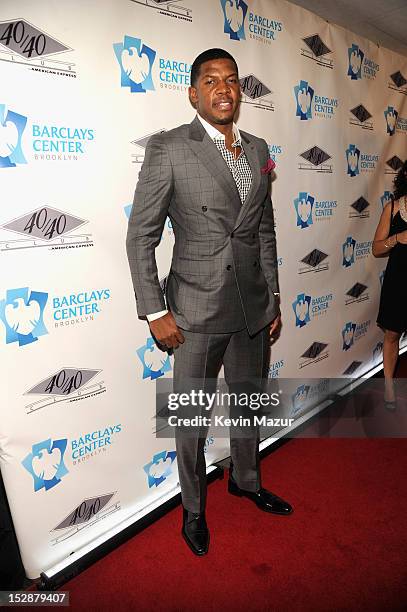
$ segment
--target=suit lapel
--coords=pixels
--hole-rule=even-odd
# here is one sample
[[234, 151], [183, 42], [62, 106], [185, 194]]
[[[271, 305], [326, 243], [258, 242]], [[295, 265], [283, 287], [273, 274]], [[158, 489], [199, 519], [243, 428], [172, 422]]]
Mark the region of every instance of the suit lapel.
[[250, 190], [236, 220], [234, 230], [241, 224], [254, 200], [260, 185], [261, 178], [260, 163], [255, 146], [247, 136], [242, 134], [242, 146], [251, 169], [252, 173], [252, 182]]
[[237, 209], [240, 209], [240, 197], [235, 182], [231, 173], [221, 154], [215, 144], [209, 136], [197, 117], [196, 117], [190, 125], [188, 144], [192, 150], [225, 192], [229, 200], [236, 205]]

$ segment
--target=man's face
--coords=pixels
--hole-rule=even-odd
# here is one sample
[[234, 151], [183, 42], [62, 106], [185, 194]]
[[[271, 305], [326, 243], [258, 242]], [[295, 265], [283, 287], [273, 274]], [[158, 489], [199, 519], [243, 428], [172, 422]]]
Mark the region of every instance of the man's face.
[[212, 125], [226, 125], [232, 123], [240, 101], [241, 90], [237, 72], [234, 63], [229, 59], [216, 59], [205, 62], [201, 65], [196, 85], [189, 88], [189, 95], [191, 101], [201, 116]]

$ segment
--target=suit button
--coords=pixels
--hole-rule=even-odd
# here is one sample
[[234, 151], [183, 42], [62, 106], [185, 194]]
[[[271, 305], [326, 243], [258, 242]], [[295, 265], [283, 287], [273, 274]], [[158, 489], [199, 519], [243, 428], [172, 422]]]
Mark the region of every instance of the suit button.
[[232, 266], [231, 265], [227, 265], [226, 269], [229, 271], [231, 270]]
[[202, 206], [202, 211], [205, 212], [207, 211], [207, 206]]
[[233, 231], [230, 235], [231, 238], [234, 238], [234, 233]]

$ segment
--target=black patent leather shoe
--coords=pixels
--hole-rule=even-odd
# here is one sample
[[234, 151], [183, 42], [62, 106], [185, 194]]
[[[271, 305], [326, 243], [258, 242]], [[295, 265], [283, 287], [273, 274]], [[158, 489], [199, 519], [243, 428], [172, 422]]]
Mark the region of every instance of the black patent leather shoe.
[[280, 515], [290, 515], [294, 510], [290, 504], [271, 492], [270, 492], [265, 489], [261, 488], [256, 492], [252, 492], [241, 489], [238, 486], [233, 480], [229, 478], [228, 485], [228, 492], [233, 495], [241, 497], [246, 497], [255, 503], [262, 511]]
[[207, 554], [209, 545], [209, 530], [208, 530], [204, 513], [194, 513], [190, 512], [184, 508], [183, 513], [183, 520], [182, 535], [187, 544], [194, 554], [201, 556]]

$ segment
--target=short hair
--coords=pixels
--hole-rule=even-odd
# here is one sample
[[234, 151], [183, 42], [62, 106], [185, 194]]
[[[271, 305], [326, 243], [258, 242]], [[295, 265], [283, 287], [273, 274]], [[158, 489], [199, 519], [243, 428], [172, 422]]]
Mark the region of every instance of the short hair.
[[405, 160], [402, 167], [401, 167], [394, 180], [394, 195], [395, 201], [399, 199], [403, 196], [407, 195], [407, 160]]
[[198, 79], [201, 65], [206, 62], [211, 60], [222, 59], [227, 59], [231, 60], [234, 64], [236, 68], [236, 72], [238, 73], [238, 67], [236, 62], [232, 55], [225, 50], [218, 48], [212, 48], [204, 51], [196, 57], [191, 67], [191, 74], [190, 79], [192, 87], [195, 87]]

